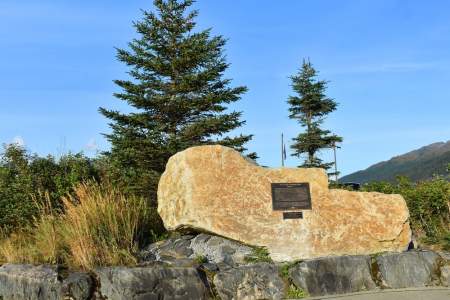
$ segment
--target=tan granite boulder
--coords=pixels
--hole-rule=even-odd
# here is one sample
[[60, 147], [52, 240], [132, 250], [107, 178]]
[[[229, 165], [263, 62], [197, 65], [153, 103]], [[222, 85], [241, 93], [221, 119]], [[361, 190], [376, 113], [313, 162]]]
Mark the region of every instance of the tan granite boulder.
[[[328, 189], [328, 179], [324, 170], [316, 168], [305, 169], [295, 168], [285, 168], [273, 169], [260, 167], [250, 163], [234, 150], [223, 146], [202, 146], [190, 148], [171, 157], [161, 178], [158, 190], [158, 211], [168, 231], [184, 228], [193, 228], [213, 233], [251, 245], [267, 247], [274, 261], [287, 261], [333, 255], [356, 254], [367, 254], [388, 251], [402, 251], [407, 248], [411, 238], [411, 231], [409, 225], [409, 213], [404, 199], [399, 195], [389, 195], [378, 193], [356, 192]], [[303, 211], [303, 219], [283, 219], [283, 211], [273, 211], [272, 204], [271, 183], [300, 183], [307, 182], [310, 186], [312, 209]]]

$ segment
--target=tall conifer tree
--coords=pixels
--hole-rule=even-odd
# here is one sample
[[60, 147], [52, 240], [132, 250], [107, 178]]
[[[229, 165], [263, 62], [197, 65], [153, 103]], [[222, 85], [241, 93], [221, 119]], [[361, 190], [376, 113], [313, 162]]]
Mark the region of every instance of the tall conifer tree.
[[300, 125], [306, 130], [293, 139], [294, 143], [290, 146], [295, 152], [291, 155], [296, 157], [307, 156], [300, 167], [317, 167], [329, 169], [334, 163], [324, 163], [318, 156], [318, 152], [322, 149], [333, 147], [337, 142], [342, 142], [342, 138], [336, 135], [331, 133], [331, 131], [322, 129], [321, 126], [326, 116], [337, 108], [337, 103], [332, 99], [326, 96], [327, 81], [321, 80], [316, 80], [317, 72], [313, 67], [309, 60], [304, 60], [302, 66], [297, 75], [291, 76], [293, 90], [297, 95], [289, 97], [288, 102], [290, 106], [289, 110], [291, 119], [297, 120]]
[[227, 111], [227, 105], [239, 100], [242, 94], [248, 89], [244, 86], [230, 87], [231, 80], [223, 78], [224, 72], [229, 66], [222, 51], [226, 41], [222, 36], [212, 36], [210, 30], [195, 31], [197, 11], [188, 11], [193, 0], [154, 0], [155, 12], [143, 11], [143, 20], [133, 23], [140, 37], [130, 42], [128, 50], [118, 49], [117, 58], [129, 67], [130, 80], [114, 80], [123, 91], [114, 95], [119, 99], [126, 102], [133, 107], [133, 112], [125, 114], [117, 111], [100, 108], [100, 112], [109, 119], [112, 133], [105, 135], [113, 146], [109, 155], [120, 181], [132, 192], [154, 200], [160, 174], [163, 172], [168, 158], [177, 152], [194, 145], [219, 144], [231, 147], [241, 152], [247, 150], [243, 145], [251, 139], [251, 135], [225, 136], [228, 132], [237, 128], [245, 123], [241, 119], [241, 112]]

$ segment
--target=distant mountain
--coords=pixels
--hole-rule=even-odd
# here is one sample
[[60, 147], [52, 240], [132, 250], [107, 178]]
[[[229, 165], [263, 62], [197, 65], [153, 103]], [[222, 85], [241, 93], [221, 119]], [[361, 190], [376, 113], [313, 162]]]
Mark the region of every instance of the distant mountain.
[[429, 179], [435, 174], [446, 174], [446, 170], [447, 166], [450, 162], [450, 140], [445, 143], [443, 142], [434, 143], [416, 150], [407, 153], [373, 165], [366, 169], [344, 176], [339, 180], [342, 182], [351, 182], [364, 183], [372, 181], [378, 181], [382, 180], [387, 181], [395, 181], [395, 177], [398, 175], [405, 175], [415, 181]]

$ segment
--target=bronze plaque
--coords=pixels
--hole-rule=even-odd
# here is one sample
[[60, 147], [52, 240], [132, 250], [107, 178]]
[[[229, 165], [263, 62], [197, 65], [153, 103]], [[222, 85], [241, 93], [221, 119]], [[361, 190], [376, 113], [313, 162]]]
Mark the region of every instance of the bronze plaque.
[[283, 212], [283, 219], [302, 219], [303, 217], [303, 213], [300, 211], [296, 211], [298, 212]]
[[309, 183], [271, 183], [272, 191], [272, 198], [273, 210], [279, 210], [302, 209], [312, 209]]

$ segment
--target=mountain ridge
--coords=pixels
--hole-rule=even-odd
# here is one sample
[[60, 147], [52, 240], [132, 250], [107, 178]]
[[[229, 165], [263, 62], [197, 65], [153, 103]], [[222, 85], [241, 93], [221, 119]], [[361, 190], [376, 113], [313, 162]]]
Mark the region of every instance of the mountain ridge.
[[404, 154], [395, 156], [388, 160], [379, 162], [370, 166], [366, 169], [349, 174], [340, 178], [340, 182], [351, 182], [364, 183], [372, 181], [394, 181], [398, 175], [406, 176], [415, 181], [431, 179], [433, 175], [445, 175], [447, 166], [450, 162], [450, 140], [446, 142], [437, 142], [411, 151]]

